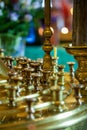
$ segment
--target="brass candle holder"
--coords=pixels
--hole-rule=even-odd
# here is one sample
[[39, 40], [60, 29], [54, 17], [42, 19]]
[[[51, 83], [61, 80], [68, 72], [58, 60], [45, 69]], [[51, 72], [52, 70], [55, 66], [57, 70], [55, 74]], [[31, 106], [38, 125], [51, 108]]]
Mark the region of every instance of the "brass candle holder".
[[[85, 85], [84, 86], [85, 82], [85, 81], [87, 77], [87, 66], [86, 68], [87, 64], [87, 46], [67, 46], [65, 47], [67, 51], [68, 52], [73, 55], [78, 62], [78, 67], [76, 71], [75, 72], [75, 76], [81, 85], [82, 83], [84, 87]], [[87, 93], [86, 95], [85, 86], [84, 89], [81, 89], [81, 93], [84, 100], [85, 101], [87, 102], [86, 99]]]
[[75, 58], [78, 62], [78, 67], [75, 73], [75, 75], [78, 80], [81, 84], [83, 84], [85, 79], [87, 78], [87, 66], [86, 68], [87, 64], [87, 46], [70, 46], [72, 47], [66, 46], [68, 47], [65, 47], [67, 51], [68, 52], [73, 55], [74, 55]]
[[43, 47], [43, 49], [45, 52], [45, 54], [43, 60], [43, 69], [46, 70], [52, 70], [52, 59], [50, 55], [51, 49], [52, 51], [52, 46], [50, 40], [50, 39], [52, 35], [52, 31], [50, 27], [50, 19], [51, 13], [50, 0], [45, 0], [45, 26], [46, 26], [44, 30], [44, 35], [45, 39]]

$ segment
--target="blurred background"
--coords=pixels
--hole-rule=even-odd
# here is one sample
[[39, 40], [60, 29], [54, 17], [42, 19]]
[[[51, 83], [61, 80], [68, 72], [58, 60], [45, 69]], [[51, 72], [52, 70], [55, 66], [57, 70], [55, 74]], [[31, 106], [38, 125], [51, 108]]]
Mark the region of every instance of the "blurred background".
[[[0, 48], [3, 48], [5, 51], [5, 55], [19, 56], [23, 56], [28, 57], [32, 59], [43, 58], [44, 54], [44, 51], [42, 50], [43, 42], [44, 42], [43, 31], [45, 26], [44, 23], [44, 0], [0, 0]], [[54, 34], [52, 35], [51, 42], [52, 46], [56, 46], [57, 48], [57, 54], [59, 58], [58, 63], [60, 64], [64, 64], [65, 66], [65, 71], [68, 71], [67, 61], [75, 61], [74, 57], [66, 52], [66, 51], [63, 47], [63, 45], [72, 43], [72, 28], [73, 8], [73, 0], [51, 0], [51, 26], [54, 30]], [[76, 69], [77, 68], [77, 64], [76, 62], [75, 68]], [[51, 53], [52, 57], [53, 55], [53, 50]]]

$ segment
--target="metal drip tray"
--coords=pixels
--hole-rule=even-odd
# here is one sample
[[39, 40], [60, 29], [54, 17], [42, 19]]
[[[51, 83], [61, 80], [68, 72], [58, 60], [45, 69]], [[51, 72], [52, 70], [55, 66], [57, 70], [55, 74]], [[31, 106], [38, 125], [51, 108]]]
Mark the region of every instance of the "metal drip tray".
[[[34, 127], [36, 130], [53, 130], [54, 129], [60, 130], [61, 129], [62, 130], [63, 129], [64, 130], [65, 129], [65, 130], [68, 130], [68, 128], [72, 128], [72, 130], [75, 130], [75, 128], [77, 128], [76, 130], [82, 130], [79, 128], [86, 127], [84, 125], [87, 119], [87, 116], [86, 115], [87, 115], [87, 104], [85, 104], [75, 109], [67, 112], [60, 113], [55, 115], [53, 115], [48, 117], [42, 117], [37, 119], [39, 119], [31, 120], [31, 121], [30, 120], [18, 120], [18, 121], [15, 121], [11, 123], [8, 123], [8, 124], [1, 124], [0, 127], [1, 130], [27, 130], [29, 126], [29, 128], [32, 126], [32, 129]], [[38, 106], [35, 107], [38, 108]], [[84, 128], [84, 130], [87, 130]], [[77, 126], [78, 126], [78, 129]], [[80, 124], [78, 125], [78, 124]], [[49, 103], [48, 103], [49, 104]], [[46, 105], [46, 104], [45, 105]]]

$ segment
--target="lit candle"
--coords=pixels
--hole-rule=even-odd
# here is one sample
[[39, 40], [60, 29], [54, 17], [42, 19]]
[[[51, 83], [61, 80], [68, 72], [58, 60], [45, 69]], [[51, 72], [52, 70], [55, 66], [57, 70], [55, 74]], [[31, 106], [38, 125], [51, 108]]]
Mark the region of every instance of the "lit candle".
[[53, 47], [54, 53], [54, 58], [57, 58], [57, 47]]

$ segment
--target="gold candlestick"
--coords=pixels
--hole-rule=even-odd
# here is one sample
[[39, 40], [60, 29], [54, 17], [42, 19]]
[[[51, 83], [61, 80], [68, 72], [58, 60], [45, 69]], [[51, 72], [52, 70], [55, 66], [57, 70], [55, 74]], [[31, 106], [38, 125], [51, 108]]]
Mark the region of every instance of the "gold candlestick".
[[52, 70], [52, 59], [50, 55], [51, 49], [52, 51], [52, 46], [50, 40], [50, 39], [52, 35], [52, 31], [50, 27], [50, 19], [51, 11], [50, 4], [50, 0], [45, 0], [45, 27], [46, 25], [44, 32], [45, 42], [44, 40], [43, 50], [45, 51], [45, 55], [43, 59], [43, 68], [44, 70], [48, 70], [48, 71]]

